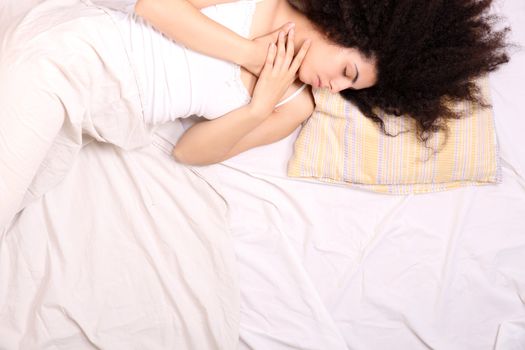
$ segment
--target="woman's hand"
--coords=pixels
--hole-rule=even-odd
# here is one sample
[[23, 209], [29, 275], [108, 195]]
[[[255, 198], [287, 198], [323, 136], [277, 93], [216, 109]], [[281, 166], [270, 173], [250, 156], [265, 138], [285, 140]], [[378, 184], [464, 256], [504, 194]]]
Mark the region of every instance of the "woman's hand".
[[279, 33], [277, 46], [272, 42], [268, 50], [265, 63], [254, 89], [250, 105], [255, 115], [264, 116], [271, 114], [275, 106], [280, 100], [291, 84], [295, 81], [297, 72], [300, 67], [310, 45], [310, 40], [306, 40], [294, 58], [294, 33], [293, 29], [289, 32], [286, 45], [285, 44], [284, 33]]
[[290, 22], [285, 24], [276, 30], [261, 36], [255, 38], [251, 40], [246, 48], [246, 54], [241, 65], [250, 72], [256, 76], [259, 76], [265, 63], [265, 61], [268, 51], [268, 47], [270, 43], [276, 43], [278, 39], [278, 36], [281, 31], [287, 34], [296, 25], [292, 22]]

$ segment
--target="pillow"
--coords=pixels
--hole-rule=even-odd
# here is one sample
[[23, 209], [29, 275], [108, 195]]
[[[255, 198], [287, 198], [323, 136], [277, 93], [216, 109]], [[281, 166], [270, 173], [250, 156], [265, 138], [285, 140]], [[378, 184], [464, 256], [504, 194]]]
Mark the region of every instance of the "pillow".
[[[494, 123], [493, 112], [491, 108], [484, 109], [470, 102], [463, 102], [453, 106], [456, 110], [465, 111], [465, 118], [448, 120], [449, 136], [445, 144], [445, 133], [441, 131], [432, 135], [427, 142], [428, 147], [417, 141], [415, 134], [415, 120], [407, 117], [397, 117], [383, 114], [379, 116], [385, 121], [385, 129], [396, 137], [384, 135], [377, 124], [365, 116], [352, 104], [344, 99], [338, 94], [332, 94], [326, 89], [313, 89], [316, 107], [312, 115], [304, 124], [294, 145], [294, 152], [288, 163], [288, 176], [293, 177], [353, 186], [382, 193], [395, 194], [411, 194], [441, 191], [469, 185], [480, 185], [501, 183], [501, 169]], [[490, 103], [488, 76], [478, 80], [483, 96]], [[407, 129], [411, 131], [397, 134]]]

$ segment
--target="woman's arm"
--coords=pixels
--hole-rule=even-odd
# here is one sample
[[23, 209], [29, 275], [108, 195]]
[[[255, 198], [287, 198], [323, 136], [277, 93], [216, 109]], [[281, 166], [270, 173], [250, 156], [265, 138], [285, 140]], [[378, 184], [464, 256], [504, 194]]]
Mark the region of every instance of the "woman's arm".
[[[194, 132], [195, 139], [203, 144], [195, 144], [188, 146], [192, 151], [188, 150], [186, 155], [181, 153], [184, 145], [182, 139], [173, 150], [173, 156], [178, 162], [191, 165], [207, 165], [217, 163], [226, 160], [252, 148], [273, 143], [278, 141], [289, 135], [303, 122], [311, 115], [315, 107], [313, 97], [307, 88], [298, 96], [284, 106], [273, 112], [261, 121], [254, 122], [255, 127], [245, 124], [246, 129], [241, 131], [239, 125], [222, 117], [214, 120], [199, 122], [188, 129], [187, 133]], [[207, 151], [213, 138], [208, 138], [212, 132], [222, 140], [240, 139], [232, 147], [229, 143], [224, 149], [211, 148], [212, 153]], [[230, 132], [240, 133], [232, 137]], [[217, 126], [217, 122], [225, 124]], [[186, 138], [193, 136], [184, 134]], [[239, 115], [244, 115], [242, 111]]]
[[250, 45], [250, 41], [211, 19], [199, 11], [196, 7], [186, 0], [138, 0], [135, 5], [135, 13], [143, 18], [160, 31], [175, 41], [180, 43], [193, 50], [208, 55], [233, 62], [240, 65], [244, 63], [249, 53]]
[[[138, 0], [135, 5], [135, 13], [144, 19], [158, 30], [173, 40], [195, 51], [211, 56], [238, 64], [246, 68], [254, 74], [258, 75], [263, 64], [267, 46], [269, 41], [275, 42], [279, 30], [288, 31], [290, 24], [284, 26], [264, 37], [266, 39], [259, 42], [250, 40], [239, 35], [233, 31], [203, 14], [191, 1], [185, 0]], [[205, 4], [230, 2], [232, 0], [193, 0], [197, 4]]]
[[198, 9], [201, 9], [210, 6], [218, 4], [235, 2], [237, 0], [186, 0], [188, 1], [195, 7]]
[[248, 104], [216, 119], [198, 123], [189, 128], [181, 137], [178, 141], [172, 152], [175, 159], [181, 163], [193, 165], [205, 165], [220, 162], [224, 157], [242, 137], [254, 129], [263, 122], [267, 117], [264, 113], [260, 113], [255, 110], [252, 105]]
[[[274, 121], [279, 117], [278, 110], [274, 112], [274, 107], [296, 78], [296, 74], [309, 47], [310, 41], [306, 41], [294, 58], [293, 30], [288, 37], [288, 41], [285, 49], [284, 36], [279, 37], [277, 48], [275, 44], [270, 45], [264, 67], [253, 91], [253, 96], [250, 103], [214, 120], [198, 123], [189, 128], [181, 137], [174, 148], [173, 155], [179, 162], [194, 165], [204, 165], [218, 162], [232, 156], [234, 152], [239, 152], [239, 147], [253, 147], [262, 140], [266, 140], [267, 136], [260, 137], [260, 131], [277, 128]], [[244, 142], [237, 146], [249, 133], [252, 133], [248, 143]], [[252, 130], [259, 129], [254, 136]], [[283, 135], [284, 130], [275, 135]], [[270, 124], [264, 122], [271, 119]], [[259, 127], [264, 123], [265, 127]]]

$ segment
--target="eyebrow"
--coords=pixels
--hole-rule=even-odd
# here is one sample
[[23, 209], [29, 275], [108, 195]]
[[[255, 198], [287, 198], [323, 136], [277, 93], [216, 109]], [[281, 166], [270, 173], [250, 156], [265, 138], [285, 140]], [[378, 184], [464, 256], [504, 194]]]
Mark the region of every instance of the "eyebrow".
[[355, 83], [357, 80], [359, 76], [359, 72], [355, 63], [354, 64], [356, 71], [356, 75], [352, 82], [353, 83]]

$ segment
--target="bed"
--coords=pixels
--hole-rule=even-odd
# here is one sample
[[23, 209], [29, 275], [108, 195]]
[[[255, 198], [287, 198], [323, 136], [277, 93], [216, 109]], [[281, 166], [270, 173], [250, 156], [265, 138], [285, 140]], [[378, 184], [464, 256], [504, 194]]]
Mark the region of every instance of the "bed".
[[[515, 52], [510, 63], [489, 76], [504, 180], [500, 184], [466, 187], [435, 193], [411, 195], [387, 195], [341, 185], [289, 178], [285, 172], [299, 129], [275, 144], [255, 148], [221, 163], [203, 167], [182, 166], [170, 157], [171, 146], [195, 118], [158, 127], [152, 145], [131, 151], [93, 141], [83, 148], [65, 179], [43, 197], [29, 204], [0, 235], [0, 349], [342, 349], [375, 350], [383, 349], [512, 350], [525, 349], [525, 141], [524, 137], [525, 51]], [[513, 40], [525, 45], [525, 3], [519, 0], [500, 0], [495, 8], [510, 20]], [[0, 4], [0, 36], [5, 24], [38, 1], [9, 0]], [[103, 1], [107, 4], [129, 10], [129, 1]]]

